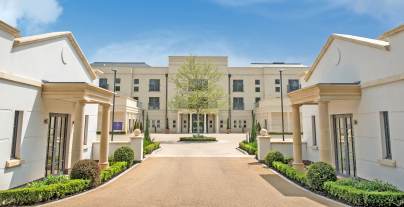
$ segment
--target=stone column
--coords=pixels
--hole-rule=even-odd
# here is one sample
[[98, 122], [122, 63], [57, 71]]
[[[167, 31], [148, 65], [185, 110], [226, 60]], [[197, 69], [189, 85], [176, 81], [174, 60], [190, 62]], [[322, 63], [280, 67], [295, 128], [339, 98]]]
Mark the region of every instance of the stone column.
[[177, 112], [177, 126], [176, 124], [177, 128], [177, 133], [180, 133], [180, 127], [182, 126], [180, 122], [181, 121], [180, 118], [180, 114], [181, 116], [180, 112]]
[[331, 164], [331, 143], [330, 138], [329, 121], [328, 102], [320, 101], [318, 104], [319, 116], [319, 120], [320, 140], [319, 146], [320, 156], [320, 161], [325, 162]]
[[109, 163], [108, 164], [109, 144], [109, 138], [110, 118], [110, 105], [108, 104], [103, 104], [102, 107], [102, 121], [101, 119], [102, 125], [101, 129], [100, 146], [99, 165], [101, 169], [104, 169], [108, 167]]
[[216, 124], [215, 122], [216, 126], [216, 133], [217, 133], [221, 132], [219, 130], [219, 113], [217, 113], [216, 116]]
[[74, 123], [74, 128], [72, 145], [71, 156], [71, 165], [72, 167], [75, 163], [83, 158], [83, 151], [84, 131], [84, 111], [85, 103], [81, 101], [77, 102], [76, 102], [75, 106]]
[[203, 124], [204, 128], [204, 132], [206, 135], [207, 131], [207, 123], [206, 125], [207, 118], [207, 114], [203, 114], [204, 118], [204, 126]]
[[300, 115], [300, 108], [299, 110], [300, 105], [292, 105], [293, 129], [293, 166], [298, 170], [304, 170], [304, 166], [302, 160], [302, 147], [301, 134]]

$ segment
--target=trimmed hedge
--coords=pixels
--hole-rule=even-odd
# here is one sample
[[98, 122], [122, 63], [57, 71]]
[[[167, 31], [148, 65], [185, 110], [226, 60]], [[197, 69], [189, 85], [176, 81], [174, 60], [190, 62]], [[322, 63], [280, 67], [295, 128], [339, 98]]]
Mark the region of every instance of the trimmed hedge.
[[80, 160], [74, 164], [74, 165], [71, 171], [70, 177], [73, 179], [77, 179], [90, 180], [90, 185], [93, 187], [98, 186], [100, 182], [100, 176], [99, 178], [100, 173], [100, 169], [97, 162], [93, 160], [85, 159], [84, 160]]
[[180, 137], [180, 141], [184, 141], [199, 142], [215, 141], [217, 141], [215, 137]]
[[100, 176], [101, 181], [102, 183], [107, 181], [114, 177], [118, 174], [122, 172], [128, 167], [128, 163], [126, 162], [114, 162], [110, 167], [106, 169], [101, 171]]
[[284, 162], [284, 157], [282, 153], [278, 151], [271, 151], [266, 155], [265, 160], [265, 164], [266, 164], [270, 167], [272, 167], [272, 163], [276, 161], [280, 162]]
[[134, 152], [131, 148], [126, 146], [123, 146], [115, 150], [114, 155], [113, 153], [113, 158], [115, 162], [126, 162], [129, 164], [127, 165], [132, 165], [132, 164], [134, 160]]
[[304, 186], [307, 186], [307, 179], [305, 173], [296, 170], [296, 169], [289, 165], [282, 162], [276, 161], [272, 163], [273, 168], [277, 170], [278, 172], [292, 180]]
[[239, 148], [245, 151], [249, 154], [252, 155], [256, 155], [257, 149], [256, 142], [255, 144], [253, 143], [249, 143], [245, 141], [239, 143]]
[[323, 189], [324, 183], [328, 181], [336, 181], [337, 179], [336, 172], [334, 168], [329, 164], [322, 162], [317, 162], [312, 164], [308, 167], [307, 176], [306, 174], [309, 187], [314, 190], [322, 191]]
[[352, 205], [357, 206], [387, 207], [390, 206], [404, 206], [404, 192], [394, 192], [388, 191], [382, 192], [372, 191], [368, 191], [361, 189], [356, 188], [352, 186], [344, 185], [338, 182], [330, 181], [324, 183], [324, 190], [330, 195], [334, 197], [342, 200]]
[[155, 150], [159, 148], [160, 148], [160, 143], [158, 142], [153, 142], [151, 143], [146, 146], [144, 146], [143, 153], [145, 154], [149, 154], [153, 152]]
[[0, 206], [31, 205], [40, 202], [48, 201], [49, 200], [62, 198], [72, 194], [86, 190], [90, 187], [90, 180], [73, 179], [66, 182], [40, 186], [38, 187], [25, 187], [8, 190], [0, 191]]

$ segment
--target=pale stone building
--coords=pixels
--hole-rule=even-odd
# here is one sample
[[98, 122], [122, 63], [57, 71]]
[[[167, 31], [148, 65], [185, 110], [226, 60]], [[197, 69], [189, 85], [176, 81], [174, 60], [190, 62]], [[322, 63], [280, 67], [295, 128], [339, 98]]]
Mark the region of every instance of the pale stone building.
[[[303, 149], [307, 155], [304, 159], [327, 162], [335, 166], [338, 173], [343, 176], [355, 176], [368, 179], [379, 179], [387, 181], [404, 189], [404, 132], [403, 128], [404, 118], [404, 58], [404, 26], [400, 26], [384, 34], [376, 39], [372, 39], [350, 35], [334, 34], [330, 36], [310, 70], [305, 76], [302, 82], [302, 89], [289, 93], [294, 119], [294, 162], [298, 168], [301, 164], [302, 158], [300, 129], [303, 129], [303, 141], [307, 143], [308, 147]], [[302, 121], [302, 128], [299, 122]]]
[[[247, 67], [229, 67], [227, 56], [196, 56], [196, 61], [214, 64], [223, 75], [220, 84], [229, 100], [229, 105], [218, 109], [211, 113], [200, 116], [201, 132], [208, 133], [221, 133], [228, 132], [227, 128], [236, 133], [247, 132], [251, 128], [252, 120], [252, 113], [255, 112], [258, 121], [263, 128], [267, 128], [272, 132], [278, 132], [282, 131], [281, 122], [281, 107], [280, 102], [281, 86], [279, 70], [283, 71], [283, 83], [285, 131], [291, 131], [290, 118], [291, 111], [286, 93], [300, 88], [299, 80], [308, 68], [300, 64], [276, 63], [254, 63]], [[143, 110], [136, 118], [143, 121], [146, 113], [149, 117], [151, 131], [171, 133], [191, 133], [197, 130], [196, 124], [197, 118], [195, 112], [184, 109], [180, 110], [170, 107], [170, 102], [176, 93], [175, 86], [172, 81], [177, 69], [187, 60], [188, 56], [169, 56], [168, 67], [154, 67], [142, 62], [94, 62], [92, 67], [101, 71], [99, 86], [113, 91], [113, 70], [117, 70], [116, 84], [115, 88], [118, 95], [122, 96], [131, 97], [136, 100]], [[122, 126], [121, 131], [128, 131], [128, 120], [114, 120], [125, 123], [115, 125]], [[227, 125], [229, 119], [231, 125]]]
[[98, 87], [96, 76], [74, 38], [71, 32], [57, 32], [31, 36], [21, 37], [18, 30], [0, 21], [0, 178], [0, 190], [15, 187], [48, 175], [66, 173], [77, 160], [92, 157], [92, 144], [96, 138], [98, 108], [102, 108], [103, 123], [101, 139], [101, 146], [100, 167], [108, 166], [108, 130], [110, 122], [109, 113], [113, 94], [109, 91]]

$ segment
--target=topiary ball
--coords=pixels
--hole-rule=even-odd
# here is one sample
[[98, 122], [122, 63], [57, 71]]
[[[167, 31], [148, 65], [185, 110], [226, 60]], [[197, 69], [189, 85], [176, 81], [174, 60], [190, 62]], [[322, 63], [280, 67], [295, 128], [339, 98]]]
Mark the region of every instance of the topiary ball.
[[119, 148], [114, 152], [113, 158], [114, 157], [114, 162], [127, 162], [129, 167], [133, 162], [134, 160], [134, 152], [130, 147], [124, 146]]
[[330, 181], [336, 181], [337, 179], [336, 172], [333, 167], [329, 164], [322, 162], [317, 162], [312, 164], [308, 167], [307, 178], [308, 184], [310, 188], [320, 191], [323, 190], [323, 186], [325, 182]]
[[265, 160], [265, 164], [266, 164], [270, 167], [272, 167], [272, 163], [275, 161], [284, 162], [284, 157], [282, 153], [278, 151], [271, 151], [266, 155]]
[[90, 180], [90, 186], [93, 187], [99, 185], [100, 181], [100, 169], [97, 162], [93, 160], [85, 159], [86, 160], [81, 160], [75, 163], [71, 171], [70, 175], [71, 179], [79, 179]]

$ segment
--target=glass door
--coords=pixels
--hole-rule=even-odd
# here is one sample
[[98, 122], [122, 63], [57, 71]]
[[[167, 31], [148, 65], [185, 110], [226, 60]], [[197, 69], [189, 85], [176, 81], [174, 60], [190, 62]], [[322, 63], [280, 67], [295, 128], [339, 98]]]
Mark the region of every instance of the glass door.
[[48, 134], [47, 152], [46, 159], [46, 163], [45, 176], [52, 175], [63, 174], [65, 167], [66, 140], [67, 134], [68, 114], [59, 114], [51, 113], [49, 117]]
[[192, 114], [192, 133], [198, 133], [198, 128], [199, 130], [199, 133], [203, 133], [204, 129], [204, 125], [203, 121], [204, 122], [203, 116], [201, 113], [199, 116], [199, 128], [198, 127], [197, 114]]
[[335, 154], [335, 164], [337, 173], [343, 176], [356, 176], [356, 167], [355, 154], [354, 141], [352, 121], [352, 114], [345, 114], [343, 115], [333, 115], [334, 136]]

